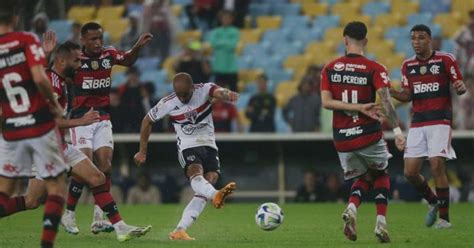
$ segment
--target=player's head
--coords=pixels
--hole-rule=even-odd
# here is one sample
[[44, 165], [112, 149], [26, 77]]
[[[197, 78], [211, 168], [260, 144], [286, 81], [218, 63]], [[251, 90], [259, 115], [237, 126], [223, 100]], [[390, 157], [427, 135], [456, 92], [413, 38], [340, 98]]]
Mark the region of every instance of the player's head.
[[346, 51], [349, 46], [355, 46], [364, 47], [367, 43], [367, 37], [366, 39], [367, 31], [367, 26], [363, 23], [358, 21], [354, 21], [349, 23], [345, 26], [343, 31], [344, 43], [346, 47]]
[[19, 18], [18, 15], [19, 7], [18, 0], [4, 0], [0, 1], [0, 25], [3, 26], [10, 26], [11, 28], [15, 27], [17, 23]]
[[62, 70], [62, 72], [57, 72], [62, 74], [64, 76], [72, 78], [76, 70], [80, 68], [81, 64], [80, 55], [80, 46], [70, 41], [66, 41], [65, 43], [61, 44], [56, 48], [55, 55], [54, 65], [58, 70]]
[[262, 73], [257, 78], [257, 87], [259, 92], [261, 93], [265, 93], [267, 92], [267, 88], [268, 78], [266, 74]]
[[84, 47], [85, 51], [90, 54], [97, 55], [101, 53], [102, 52], [103, 42], [103, 30], [100, 24], [94, 22], [91, 22], [84, 24], [81, 29], [81, 42]]
[[410, 31], [411, 41], [412, 46], [414, 51], [416, 55], [422, 55], [431, 52], [431, 43], [432, 39], [431, 35], [431, 31], [429, 27], [425, 25], [421, 24], [416, 24], [418, 25], [413, 26]]
[[194, 88], [193, 81], [189, 73], [179, 72], [181, 73], [177, 73], [173, 79], [173, 87], [176, 94], [176, 95], [181, 102], [186, 104], [190, 101], [193, 94]]
[[232, 24], [234, 20], [234, 15], [232, 11], [228, 10], [224, 10], [220, 12], [220, 21], [223, 27], [224, 26], [228, 26], [232, 25]]

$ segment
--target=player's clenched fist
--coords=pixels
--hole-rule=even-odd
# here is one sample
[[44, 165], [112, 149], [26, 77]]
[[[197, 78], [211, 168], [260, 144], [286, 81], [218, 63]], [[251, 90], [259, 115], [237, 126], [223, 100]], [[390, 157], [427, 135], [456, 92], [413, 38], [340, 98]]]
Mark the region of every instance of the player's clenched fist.
[[134, 160], [136, 165], [139, 166], [143, 165], [146, 161], [146, 154], [145, 154], [141, 152], [137, 152], [134, 156]]

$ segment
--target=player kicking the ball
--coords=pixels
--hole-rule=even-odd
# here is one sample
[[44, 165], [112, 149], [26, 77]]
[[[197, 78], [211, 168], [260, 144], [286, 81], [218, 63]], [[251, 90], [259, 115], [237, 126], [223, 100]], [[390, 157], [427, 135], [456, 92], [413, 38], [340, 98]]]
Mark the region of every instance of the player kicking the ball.
[[390, 83], [385, 67], [364, 57], [364, 48], [367, 43], [367, 28], [365, 24], [360, 22], [351, 22], [345, 26], [343, 33], [346, 55], [336, 59], [327, 64], [322, 72], [321, 90], [322, 102], [323, 107], [333, 111], [333, 137], [346, 180], [355, 179], [351, 189], [351, 195], [349, 199], [349, 203], [342, 216], [344, 223], [344, 234], [348, 239], [353, 241], [357, 240], [356, 227], [356, 221], [357, 209], [360, 205], [362, 196], [372, 187], [375, 192], [376, 216], [375, 234], [379, 241], [383, 243], [391, 242], [387, 229], [386, 214], [390, 189], [390, 179], [387, 171], [388, 161], [391, 156], [387, 149], [383, 136], [378, 106], [374, 103], [376, 98], [375, 91], [380, 97], [389, 123], [394, 129], [396, 146], [400, 150], [404, 149], [405, 139], [399, 127], [396, 113], [392, 104], [389, 91]]
[[[404, 156], [405, 160], [404, 174], [408, 180], [429, 203], [429, 210], [425, 220], [426, 226], [430, 227], [435, 224], [438, 211], [440, 219], [435, 228], [451, 228], [449, 217], [449, 185], [446, 173], [446, 160], [456, 159], [456, 154], [451, 145], [451, 124], [452, 120], [451, 83], [457, 95], [465, 94], [466, 90], [460, 71], [453, 55], [443, 52], [433, 51], [431, 44], [431, 31], [429, 27], [424, 25], [416, 25], [411, 30], [411, 41], [415, 56], [404, 61], [401, 70], [403, 78], [401, 93], [392, 89], [392, 94], [395, 99], [404, 102], [413, 101], [413, 115], [407, 141], [407, 145]], [[436, 194], [430, 189], [420, 172], [424, 159], [429, 160], [436, 188]]]
[[[81, 179], [90, 187], [96, 204], [104, 211], [114, 227], [117, 237], [120, 242], [139, 237], [147, 233], [151, 228], [151, 226], [141, 227], [136, 227], [128, 225], [122, 220], [117, 207], [109, 191], [105, 190], [105, 175], [95, 167], [93, 163], [80, 151], [64, 141], [64, 130], [68, 128], [92, 124], [100, 120], [99, 114], [95, 111], [91, 110], [78, 119], [58, 119], [57, 122], [61, 130], [63, 141], [62, 145], [66, 164], [71, 170], [72, 175]], [[74, 72], [80, 65], [80, 47], [73, 43], [67, 42], [57, 47], [54, 54], [54, 61], [51, 69], [47, 71], [48, 76], [51, 81], [54, 93], [62, 107], [65, 111], [67, 103], [66, 84], [66, 78], [71, 78]], [[8, 213], [10, 215], [20, 211], [37, 208], [40, 205], [39, 200], [46, 192], [45, 182], [38, 176], [34, 179], [30, 179], [26, 195], [19, 198], [19, 201], [26, 203], [21, 208], [19, 207]], [[54, 32], [47, 32], [44, 38], [45, 51], [49, 53], [48, 48], [55, 48], [56, 40]], [[67, 233], [78, 234], [77, 228], [75, 229], [66, 229]]]
[[175, 230], [168, 235], [171, 240], [195, 240], [185, 232], [198, 217], [204, 209], [207, 201], [212, 201], [214, 208], [220, 208], [224, 205], [224, 201], [236, 188], [234, 181], [217, 191], [213, 186], [217, 181], [220, 174], [220, 167], [213, 123], [211, 99], [234, 102], [238, 100], [239, 95], [227, 89], [219, 87], [212, 83], [194, 84], [190, 75], [186, 73], [177, 73], [173, 80], [174, 93], [161, 99], [149, 112], [142, 122], [140, 137], [140, 145], [139, 152], [135, 154], [134, 159], [138, 166], [146, 162], [147, 149], [152, 123], [168, 115], [173, 122], [174, 128], [177, 135], [178, 159], [194, 191], [195, 195], [184, 210], [182, 217]]

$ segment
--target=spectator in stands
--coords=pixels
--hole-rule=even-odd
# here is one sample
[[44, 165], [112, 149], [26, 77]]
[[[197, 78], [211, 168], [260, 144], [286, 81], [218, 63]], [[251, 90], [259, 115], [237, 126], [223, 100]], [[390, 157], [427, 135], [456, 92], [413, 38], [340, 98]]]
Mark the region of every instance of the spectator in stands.
[[143, 105], [142, 92], [142, 86], [140, 80], [140, 74], [139, 70], [135, 67], [130, 67], [126, 73], [127, 77], [127, 81], [123, 85], [119, 87], [120, 98], [121, 100], [120, 107], [122, 110], [126, 110], [127, 121], [123, 122], [123, 132], [135, 133], [140, 131], [141, 121], [146, 113]]
[[308, 170], [304, 172], [303, 179], [303, 184], [297, 188], [297, 191], [295, 199], [296, 202], [319, 202], [323, 201], [323, 196], [324, 186], [321, 181], [319, 173], [313, 170]]
[[215, 82], [220, 85], [228, 88], [233, 91], [238, 91], [237, 87], [238, 77], [238, 67], [236, 54], [235, 50], [239, 41], [240, 32], [236, 27], [232, 26], [233, 18], [233, 13], [229, 11], [222, 11], [220, 15], [222, 26], [211, 31], [210, 42], [213, 51], [212, 58], [212, 70], [215, 77]]
[[258, 89], [258, 93], [251, 97], [248, 104], [246, 111], [246, 115], [250, 120], [250, 132], [275, 132], [275, 123], [274, 121], [276, 104], [276, 100], [273, 94], [269, 93], [267, 89], [268, 79], [266, 75], [262, 74], [257, 78], [256, 82]]
[[171, 13], [168, 1], [164, 0], [155, 0], [146, 2], [144, 5], [144, 8], [142, 22], [143, 31], [151, 33], [154, 37], [146, 48], [144, 54], [147, 56], [157, 56], [163, 61], [169, 56], [170, 52], [172, 37], [172, 26], [170, 14]]
[[137, 184], [130, 189], [128, 193], [127, 200], [127, 204], [157, 204], [161, 203], [161, 194], [157, 186], [152, 185], [150, 177], [148, 173], [143, 173], [138, 177]]
[[312, 88], [313, 83], [311, 79], [307, 78], [303, 78], [298, 88], [299, 93], [291, 98], [287, 104], [283, 109], [283, 116], [285, 120], [289, 125], [293, 132], [312, 132], [320, 130], [320, 121], [321, 101], [320, 96], [314, 93]]
[[474, 73], [474, 58], [473, 60], [474, 54], [474, 19], [471, 19], [467, 26], [460, 31], [455, 37], [456, 47], [455, 55], [461, 70], [465, 75]]
[[[72, 42], [76, 44], [81, 44], [80, 40], [81, 34], [81, 24], [77, 22], [73, 22], [73, 23], [71, 26], [71, 33], [68, 38], [67, 40]], [[128, 46], [127, 50], [129, 48]]]
[[140, 13], [136, 12], [133, 12], [128, 15], [129, 25], [128, 29], [124, 32], [122, 36], [120, 41], [120, 45], [121, 49], [126, 50], [133, 46], [135, 44], [137, 37], [141, 34], [140, 29]]
[[240, 29], [244, 28], [245, 22], [245, 18], [248, 12], [250, 1], [251, 0], [237, 0], [239, 1], [231, 0], [219, 0], [218, 7], [220, 10], [224, 10], [231, 11], [235, 13], [234, 17], [234, 26], [238, 27]]
[[460, 109], [459, 107], [461, 117], [460, 119], [459, 128], [463, 129], [474, 130], [474, 78], [472, 77], [468, 77], [470, 78], [466, 78], [466, 82], [467, 94], [460, 96], [459, 103]]
[[42, 41], [43, 39], [43, 34], [47, 31], [48, 27], [48, 23], [49, 21], [48, 17], [45, 12], [41, 12], [37, 14], [36, 14], [32, 21], [32, 25], [31, 23], [32, 28], [31, 32], [32, 32], [37, 35], [40, 40]]
[[113, 132], [116, 133], [123, 133], [124, 131], [123, 125], [125, 121], [125, 115], [128, 114], [122, 110], [124, 109], [121, 109], [120, 98], [120, 94], [119, 94], [117, 89], [112, 89], [110, 93], [110, 111], [111, 121], [113, 128]]
[[325, 183], [324, 191], [323, 192], [322, 197], [324, 201], [335, 202], [343, 202], [345, 198], [346, 199], [347, 199], [347, 195], [343, 189], [341, 185], [341, 181], [339, 177], [336, 173], [330, 173], [327, 177]]
[[214, 101], [212, 108], [212, 114], [215, 132], [222, 132], [226, 133], [233, 132], [239, 132], [241, 128], [238, 111], [234, 104], [228, 102], [220, 101]]
[[202, 44], [198, 41], [192, 41], [187, 44], [183, 51], [180, 55], [175, 65], [175, 72], [185, 72], [191, 75], [194, 83], [204, 83], [209, 82], [211, 71], [209, 61], [205, 58], [201, 52]]
[[304, 77], [306, 78], [306, 77], [310, 79], [313, 85], [312, 86], [314, 92], [319, 95], [320, 93], [320, 84], [322, 67], [317, 65], [312, 65], [308, 66]]
[[216, 24], [216, 16], [218, 11], [217, 0], [192, 0], [192, 4], [185, 6], [185, 11], [187, 15], [189, 22], [189, 29], [199, 29], [201, 23], [205, 25], [200, 29], [205, 30], [212, 29]]

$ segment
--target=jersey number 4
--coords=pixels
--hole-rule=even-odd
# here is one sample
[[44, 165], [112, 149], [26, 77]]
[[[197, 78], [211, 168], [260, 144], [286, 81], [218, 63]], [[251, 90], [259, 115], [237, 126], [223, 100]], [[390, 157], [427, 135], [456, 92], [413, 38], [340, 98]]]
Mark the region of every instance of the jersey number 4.
[[[358, 94], [357, 90], [352, 90], [350, 91], [351, 97], [349, 102], [349, 90], [344, 90], [342, 93], [342, 101], [346, 103], [358, 104]], [[358, 113], [358, 112], [349, 111], [345, 111], [345, 113], [353, 118], [353, 122], [357, 122], [359, 118]]]
[[12, 83], [18, 83], [22, 81], [21, 75], [13, 72], [14, 73], [9, 73], [4, 75], [2, 79], [2, 84], [6, 92], [10, 105], [11, 109], [16, 113], [22, 113], [28, 111], [31, 105], [26, 89], [20, 86], [12, 86]]

